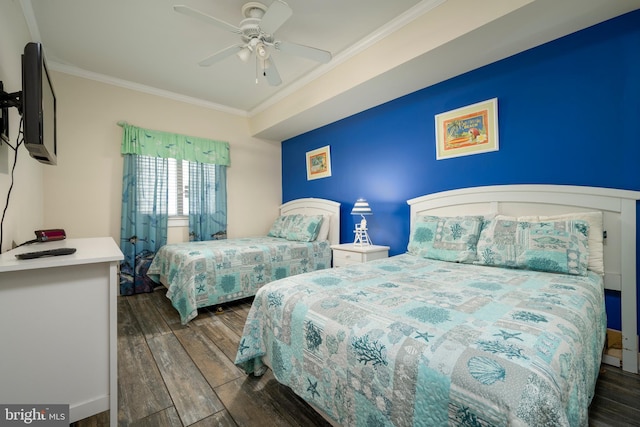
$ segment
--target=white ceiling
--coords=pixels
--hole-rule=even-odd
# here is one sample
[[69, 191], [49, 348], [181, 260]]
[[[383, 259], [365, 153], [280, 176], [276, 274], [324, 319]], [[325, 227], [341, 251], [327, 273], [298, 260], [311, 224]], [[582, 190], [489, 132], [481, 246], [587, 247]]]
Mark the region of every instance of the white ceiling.
[[[20, 0], [33, 41], [42, 41], [50, 69], [156, 93], [259, 119], [254, 134], [265, 138], [282, 140], [397, 97], [640, 7], [640, 0], [420, 0], [286, 0], [294, 14], [274, 33], [277, 39], [315, 47], [331, 52], [334, 58], [327, 65], [279, 52], [271, 53], [284, 83], [272, 88], [261, 75], [256, 85], [256, 62], [245, 63], [233, 55], [209, 67], [200, 67], [197, 62], [222, 49], [241, 41], [238, 35], [174, 11], [173, 5], [183, 4], [237, 26], [243, 18], [241, 11], [246, 0]], [[332, 95], [284, 116], [266, 119], [259, 117], [286, 97], [308, 97], [306, 84], [326, 80], [351, 62], [358, 66], [357, 55], [377, 47], [389, 57], [380, 57], [347, 87], [340, 88], [335, 80], [318, 91]], [[401, 46], [387, 46], [385, 40], [404, 40]], [[441, 23], [442, 16], [451, 16], [451, 22]], [[402, 39], [410, 30], [416, 36]], [[274, 0], [262, 0], [267, 7]], [[434, 31], [444, 25], [446, 30]]]
[[[198, 62], [216, 52], [241, 41], [238, 35], [174, 11], [173, 5], [183, 4], [237, 26], [244, 17], [241, 12], [244, 0], [30, 0], [37, 27], [49, 62], [90, 72], [203, 100], [242, 111], [250, 111], [273, 95], [321, 65], [310, 60], [275, 51], [273, 56], [283, 81], [279, 87], [271, 87], [261, 76], [257, 85], [255, 61], [244, 63], [234, 55], [208, 67], [199, 67]], [[278, 39], [319, 48], [337, 55], [417, 4], [421, 0], [324, 0], [320, 1], [287, 0], [294, 14], [275, 32]], [[263, 0], [265, 5], [271, 4], [272, 0]]]

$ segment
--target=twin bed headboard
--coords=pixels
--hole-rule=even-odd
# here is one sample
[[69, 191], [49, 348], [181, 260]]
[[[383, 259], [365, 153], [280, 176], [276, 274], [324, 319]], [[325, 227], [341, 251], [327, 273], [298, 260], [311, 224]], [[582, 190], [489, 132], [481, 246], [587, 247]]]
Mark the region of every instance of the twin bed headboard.
[[632, 372], [638, 372], [637, 308], [636, 303], [637, 284], [636, 277], [636, 201], [640, 199], [640, 192], [624, 190], [577, 186], [551, 185], [499, 185], [452, 190], [423, 196], [409, 200], [412, 226], [416, 215], [435, 215], [448, 216], [484, 214], [494, 213], [514, 216], [537, 215], [554, 215], [577, 212], [603, 211], [603, 228], [605, 232], [604, 246], [605, 288], [622, 292], [622, 303], [623, 369]]
[[280, 208], [280, 215], [294, 214], [313, 215], [327, 215], [330, 220], [329, 234], [328, 239], [331, 245], [340, 244], [340, 203], [329, 200], [317, 198], [301, 198], [284, 203]]

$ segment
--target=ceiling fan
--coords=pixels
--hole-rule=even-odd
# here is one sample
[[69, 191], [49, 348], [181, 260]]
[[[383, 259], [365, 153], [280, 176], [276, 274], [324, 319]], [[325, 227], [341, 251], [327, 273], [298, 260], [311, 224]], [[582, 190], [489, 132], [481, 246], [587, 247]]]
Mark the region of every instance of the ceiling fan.
[[174, 11], [202, 20], [224, 30], [232, 32], [240, 35], [242, 42], [228, 47], [217, 52], [199, 62], [200, 66], [210, 66], [234, 54], [246, 63], [254, 53], [256, 58], [256, 64], [260, 63], [263, 75], [271, 86], [278, 86], [282, 81], [271, 55], [271, 49], [313, 60], [324, 64], [331, 60], [331, 53], [320, 49], [275, 39], [274, 34], [290, 17], [294, 11], [282, 0], [274, 0], [269, 7], [257, 2], [246, 3], [242, 8], [242, 13], [245, 18], [236, 26], [214, 17], [184, 5], [174, 5]]

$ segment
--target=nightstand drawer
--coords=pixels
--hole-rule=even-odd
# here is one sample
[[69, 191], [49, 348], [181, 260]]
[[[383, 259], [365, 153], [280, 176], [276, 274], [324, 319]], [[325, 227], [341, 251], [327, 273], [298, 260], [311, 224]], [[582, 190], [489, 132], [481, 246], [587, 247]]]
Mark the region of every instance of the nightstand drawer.
[[337, 250], [333, 250], [333, 266], [337, 267], [360, 263], [364, 262], [364, 254], [360, 253]]
[[338, 267], [361, 263], [384, 258], [387, 258], [390, 247], [386, 246], [372, 245], [365, 245], [361, 246], [352, 244], [331, 245], [333, 258], [333, 267]]

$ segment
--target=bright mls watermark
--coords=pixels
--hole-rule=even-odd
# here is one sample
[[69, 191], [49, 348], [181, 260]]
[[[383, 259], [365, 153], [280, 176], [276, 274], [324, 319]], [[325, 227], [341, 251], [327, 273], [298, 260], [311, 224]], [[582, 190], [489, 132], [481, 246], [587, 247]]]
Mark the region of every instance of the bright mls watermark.
[[69, 420], [69, 404], [55, 404], [41, 405], [27, 404], [23, 405], [17, 404], [0, 404], [0, 427], [25, 426], [25, 425], [43, 427], [68, 427], [70, 423]]

